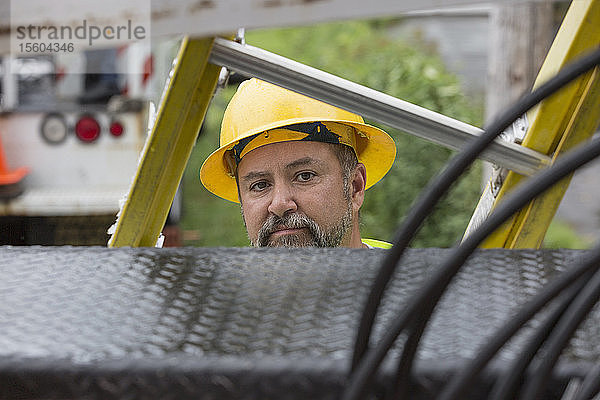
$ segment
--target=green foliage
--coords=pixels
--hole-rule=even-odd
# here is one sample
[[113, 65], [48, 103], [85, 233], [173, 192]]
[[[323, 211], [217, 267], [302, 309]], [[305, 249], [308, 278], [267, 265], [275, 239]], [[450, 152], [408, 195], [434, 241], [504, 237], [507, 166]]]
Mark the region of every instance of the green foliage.
[[[246, 39], [248, 43], [312, 66], [424, 107], [472, 124], [479, 124], [481, 117], [481, 108], [470, 104], [462, 94], [457, 78], [446, 71], [438, 57], [388, 37], [384, 28], [395, 21], [374, 22], [354, 22], [332, 23], [307, 27], [248, 32]], [[395, 130], [376, 124], [388, 132], [396, 141], [397, 155], [393, 168], [384, 179], [367, 192], [362, 212], [362, 235], [389, 241], [411, 204], [433, 175], [443, 167], [451, 154], [449, 150]], [[184, 197], [193, 196], [193, 205], [184, 200], [186, 214], [194, 207], [206, 207], [209, 221], [202, 220], [208, 229], [201, 227], [202, 237], [191, 245], [247, 245], [242, 224], [237, 205], [234, 213], [229, 203], [202, 192], [197, 181], [198, 167], [210, 152], [202, 148], [217, 149], [218, 126], [223, 107], [231, 93], [227, 92], [218, 96], [211, 108], [205, 124], [206, 135], [200, 139], [186, 173]], [[415, 246], [451, 246], [463, 233], [480, 193], [480, 169], [478, 164], [453, 190], [447, 199], [443, 200], [435, 213], [426, 223], [414, 243]], [[189, 213], [184, 220], [184, 229], [193, 229]], [[235, 214], [237, 225], [230, 218], [231, 212]], [[188, 188], [194, 184], [193, 194]], [[216, 229], [227, 225], [227, 230]]]
[[555, 220], [553, 220], [546, 233], [543, 243], [543, 248], [559, 248], [582, 249], [586, 249], [590, 248], [591, 243], [579, 236], [567, 223]]

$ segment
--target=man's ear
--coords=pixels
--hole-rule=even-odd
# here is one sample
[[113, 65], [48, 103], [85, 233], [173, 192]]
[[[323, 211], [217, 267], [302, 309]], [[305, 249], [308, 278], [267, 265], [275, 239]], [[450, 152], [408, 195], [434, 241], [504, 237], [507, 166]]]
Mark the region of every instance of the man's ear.
[[364, 197], [366, 182], [366, 169], [363, 163], [358, 163], [353, 173], [350, 187], [351, 189], [351, 199], [353, 206], [354, 211], [358, 212], [362, 205], [364, 201]]

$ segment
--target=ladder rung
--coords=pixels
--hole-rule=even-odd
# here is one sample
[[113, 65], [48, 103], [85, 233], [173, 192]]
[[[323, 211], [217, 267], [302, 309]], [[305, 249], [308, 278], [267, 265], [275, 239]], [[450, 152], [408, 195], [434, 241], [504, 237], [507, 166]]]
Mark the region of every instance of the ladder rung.
[[[431, 141], [452, 149], [459, 150], [465, 147], [466, 143], [482, 133], [481, 129], [457, 120], [325, 72], [255, 47], [224, 39], [216, 38], [209, 61], [247, 75], [250, 75], [356, 113], [402, 131]], [[550, 164], [550, 160], [548, 156], [516, 144], [502, 141], [498, 139], [482, 154], [481, 158], [521, 174], [530, 175]]]

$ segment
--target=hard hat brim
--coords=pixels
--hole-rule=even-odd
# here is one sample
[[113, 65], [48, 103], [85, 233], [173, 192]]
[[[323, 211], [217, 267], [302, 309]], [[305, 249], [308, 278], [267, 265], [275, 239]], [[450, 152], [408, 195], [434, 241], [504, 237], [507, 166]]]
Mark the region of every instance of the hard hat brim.
[[203, 185], [212, 193], [229, 201], [239, 203], [237, 185], [235, 177], [230, 174], [228, 165], [224, 158], [225, 152], [229, 150], [242, 139], [265, 131], [293, 124], [308, 122], [334, 122], [353, 127], [358, 132], [355, 149], [359, 162], [364, 164], [366, 169], [366, 190], [372, 186], [384, 177], [391, 167], [395, 159], [396, 149], [393, 139], [384, 131], [376, 127], [366, 124], [353, 121], [346, 121], [335, 119], [296, 118], [267, 126], [263, 126], [255, 132], [251, 131], [239, 139], [223, 145], [207, 158], [200, 169], [200, 178]]

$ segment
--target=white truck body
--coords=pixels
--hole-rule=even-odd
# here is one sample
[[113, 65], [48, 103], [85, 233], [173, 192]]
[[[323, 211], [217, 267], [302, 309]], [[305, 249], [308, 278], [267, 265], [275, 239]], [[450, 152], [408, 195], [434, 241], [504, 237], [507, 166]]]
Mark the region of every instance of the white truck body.
[[[30, 111], [19, 111], [0, 116], [0, 135], [8, 165], [14, 168], [24, 166], [29, 168], [30, 172], [23, 182], [24, 193], [17, 197], [0, 203], [0, 215], [37, 215], [42, 216], [115, 214], [119, 208], [119, 199], [126, 194], [137, 165], [138, 156], [145, 139], [145, 132], [142, 112], [119, 113], [114, 115], [124, 126], [124, 133], [117, 138], [109, 134], [107, 130], [112, 117], [105, 110], [91, 111], [71, 111], [63, 112], [54, 109], [50, 112], [63, 114], [70, 132], [65, 140], [59, 143], [48, 143], [41, 135], [41, 124], [48, 112]], [[100, 124], [102, 132], [97, 140], [91, 143], [82, 142], [72, 132], [72, 128], [78, 116], [84, 114], [94, 116]]]
[[[147, 136], [148, 110], [151, 101], [157, 102], [171, 61], [173, 42], [158, 46], [154, 56], [159, 55], [159, 77], [144, 69], [150, 60], [150, 48], [132, 45], [119, 50], [118, 62], [127, 64], [128, 70], [139, 73], [122, 74], [118, 76], [122, 94], [115, 96], [107, 103], [81, 104], [78, 98], [85, 90], [85, 75], [68, 70], [81, 71], [82, 56], [73, 54], [52, 58], [52, 62], [43, 59], [39, 61], [6, 56], [2, 68], [0, 115], [0, 138], [6, 166], [11, 170], [26, 166], [30, 171], [20, 184], [23, 193], [18, 196], [0, 198], [0, 221], [7, 230], [19, 229], [16, 225], [28, 224], [27, 218], [53, 217], [52, 224], [73, 217], [85, 222], [85, 217], [102, 216], [103, 227], [96, 230], [103, 233], [116, 218], [122, 199], [126, 196], [137, 169], [138, 160]], [[99, 124], [100, 132], [97, 139], [87, 142], [75, 135], [75, 126], [81, 117], [91, 117]], [[49, 131], [50, 141], [42, 133], [44, 122], [49, 118], [53, 119], [54, 129]], [[118, 122], [123, 129], [121, 134], [111, 134], [110, 129], [112, 122]], [[63, 244], [42, 242], [30, 243], [26, 242], [18, 244]], [[60, 129], [61, 122], [66, 126], [66, 133]], [[14, 244], [7, 240], [4, 244]]]

